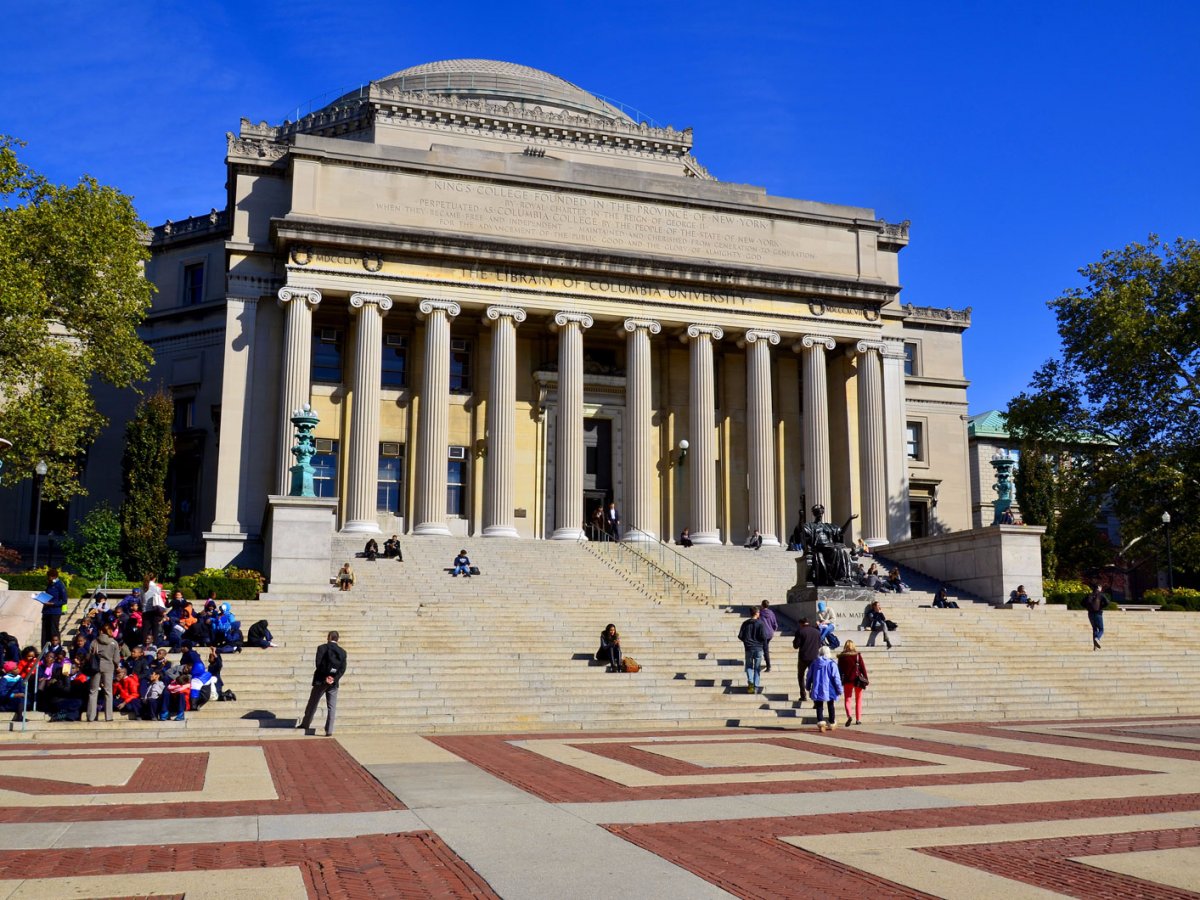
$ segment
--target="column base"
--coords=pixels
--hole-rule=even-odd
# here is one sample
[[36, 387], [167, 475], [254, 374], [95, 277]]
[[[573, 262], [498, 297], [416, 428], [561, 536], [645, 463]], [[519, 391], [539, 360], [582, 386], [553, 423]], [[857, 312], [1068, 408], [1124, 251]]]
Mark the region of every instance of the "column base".
[[690, 536], [693, 544], [700, 545], [718, 545], [722, 544], [719, 532], [708, 532], [692, 533]]
[[492, 525], [484, 528], [482, 532], [482, 537], [497, 538], [519, 538], [520, 536], [515, 527], [506, 525]]
[[577, 541], [581, 539], [583, 535], [583, 528], [561, 528], [554, 531], [550, 539], [552, 540], [573, 541]]
[[418, 536], [451, 536], [451, 531], [445, 523], [429, 522], [416, 525], [413, 530], [412, 534]]
[[372, 533], [377, 534], [382, 533], [377, 520], [350, 520], [344, 524], [339, 533]]
[[647, 542], [656, 543], [657, 539], [654, 533], [644, 531], [637, 529], [629, 528], [624, 533], [622, 539], [627, 542]]
[[864, 538], [864, 542], [871, 548], [886, 546], [889, 542], [888, 538], [878, 537], [871, 538]]
[[762, 535], [762, 547], [776, 547], [781, 546], [781, 542], [773, 535]]

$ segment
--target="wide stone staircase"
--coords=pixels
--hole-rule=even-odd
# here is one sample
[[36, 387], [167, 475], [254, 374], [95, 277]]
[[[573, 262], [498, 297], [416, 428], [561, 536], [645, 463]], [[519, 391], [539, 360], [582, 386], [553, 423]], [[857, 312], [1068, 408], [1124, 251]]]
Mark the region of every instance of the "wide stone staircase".
[[[307, 697], [315, 649], [329, 630], [338, 630], [351, 662], [339, 696], [339, 732], [395, 729], [422, 731], [552, 731], [794, 724], [813, 715], [809, 703], [797, 709], [796, 666], [789, 628], [772, 642], [774, 665], [759, 696], [746, 695], [738, 628], [746, 609], [765, 598], [780, 603], [795, 578], [795, 553], [727, 547], [691, 548], [696, 562], [732, 585], [733, 607], [684, 591], [667, 591], [644, 570], [596, 555], [580, 543], [473, 539], [466, 547], [482, 576], [449, 578], [450, 561], [464, 543], [461, 538], [404, 538], [404, 561], [353, 559], [362, 542], [338, 537], [331, 577], [344, 559], [352, 559], [357, 577], [355, 589], [263, 598], [234, 607], [245, 628], [257, 619], [268, 619], [278, 647], [226, 656], [224, 679], [239, 701], [210, 703], [181, 723], [114, 723], [157, 735], [199, 733], [216, 738], [293, 725]], [[1200, 638], [1193, 613], [1109, 613], [1103, 651], [1093, 651], [1086, 616], [1060, 607], [998, 609], [962, 601], [960, 610], [926, 609], [931, 593], [879, 595], [890, 618], [900, 623], [892, 649], [868, 648], [854, 618], [839, 619], [838, 635], [863, 647], [871, 679], [863, 710], [866, 723], [1195, 714], [1200, 707]], [[624, 650], [644, 666], [638, 674], [608, 674], [592, 660], [601, 630], [609, 621], [619, 626]], [[36, 713], [25, 728], [35, 738], [94, 734], [95, 724], [47, 723]]]

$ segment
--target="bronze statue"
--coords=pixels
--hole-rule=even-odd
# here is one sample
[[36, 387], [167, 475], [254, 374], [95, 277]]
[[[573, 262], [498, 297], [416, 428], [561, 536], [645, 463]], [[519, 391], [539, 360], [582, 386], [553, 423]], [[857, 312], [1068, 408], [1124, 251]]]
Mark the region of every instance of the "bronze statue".
[[826, 509], [819, 504], [812, 507], [813, 521], [796, 527], [806, 560], [810, 580], [816, 586], [853, 585], [851, 552], [844, 542], [845, 532], [858, 514], [851, 515], [841, 527], [822, 521]]

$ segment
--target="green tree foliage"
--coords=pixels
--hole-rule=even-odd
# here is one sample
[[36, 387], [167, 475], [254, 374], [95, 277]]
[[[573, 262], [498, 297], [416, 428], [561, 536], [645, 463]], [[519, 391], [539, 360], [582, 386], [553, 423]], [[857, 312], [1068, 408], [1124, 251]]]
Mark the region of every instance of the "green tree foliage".
[[97, 379], [124, 388], [145, 377], [152, 355], [135, 330], [148, 310], [153, 288], [141, 272], [148, 254], [141, 240], [146, 226], [139, 220], [129, 197], [86, 176], [76, 186], [56, 186], [18, 161], [17, 141], [0, 134], [0, 434], [15, 444], [6, 455], [5, 478], [9, 483], [32, 475], [37, 459], [52, 462], [43, 489], [45, 499], [60, 502], [83, 491], [79, 480], [82, 455], [106, 422], [95, 407], [92, 387]]
[[[1013, 400], [1008, 410], [1011, 430], [1025, 448], [1072, 445], [1072, 489], [1061, 509], [1056, 547], [1061, 563], [1065, 558], [1062, 517], [1068, 508], [1080, 514], [1069, 526], [1074, 542], [1089, 546], [1079, 522], [1087, 518], [1086, 511], [1070, 507], [1072, 496], [1091, 502], [1107, 495], [1122, 523], [1124, 540], [1151, 533], [1161, 545], [1161, 514], [1170, 511], [1175, 564], [1183, 569], [1200, 570], [1200, 351], [1200, 243], [1182, 238], [1168, 244], [1151, 235], [1147, 241], [1104, 253], [1099, 261], [1080, 270], [1086, 285], [1065, 292], [1049, 304], [1056, 316], [1062, 347], [1062, 360], [1046, 362], [1027, 391]], [[1153, 550], [1153, 539], [1141, 547]]]
[[172, 423], [173, 407], [169, 397], [159, 392], [143, 399], [126, 428], [123, 468], [124, 500], [120, 509], [121, 553], [126, 574], [133, 579], [141, 579], [146, 573], [153, 572], [164, 578], [173, 576], [177, 557], [167, 544], [169, 509], [165, 491], [167, 476], [173, 453]]
[[89, 510], [81, 522], [76, 522], [76, 533], [64, 542], [64, 556], [66, 567], [88, 579], [99, 581], [107, 575], [110, 579], [120, 577], [122, 570], [120, 549], [121, 539], [121, 524], [117, 513], [105, 502]]

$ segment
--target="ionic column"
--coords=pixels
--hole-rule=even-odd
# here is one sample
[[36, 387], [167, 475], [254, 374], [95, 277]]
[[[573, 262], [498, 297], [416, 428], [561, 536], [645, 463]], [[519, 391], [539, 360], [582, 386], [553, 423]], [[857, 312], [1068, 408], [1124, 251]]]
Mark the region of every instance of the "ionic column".
[[351, 296], [350, 305], [357, 318], [351, 423], [348, 490], [342, 532], [378, 532], [377, 510], [382, 341], [382, 316], [392, 307], [392, 300], [384, 294], [356, 293]]
[[450, 319], [460, 314], [460, 306], [454, 302], [425, 299], [419, 305], [419, 314], [425, 321], [424, 361], [421, 394], [418, 411], [417, 456], [413, 533], [417, 535], [450, 535], [446, 521], [449, 381], [450, 355]]
[[651, 359], [650, 335], [660, 333], [661, 325], [658, 321], [631, 318], [624, 321], [623, 327], [627, 334], [626, 414], [624, 442], [625, 468], [625, 508], [623, 514], [625, 524], [624, 539], [634, 541], [653, 541], [657, 537], [650, 526], [654, 518], [652, 498], [652, 450]]
[[283, 375], [280, 399], [278, 464], [277, 469], [277, 494], [287, 495], [289, 488], [289, 470], [293, 462], [291, 455], [293, 428], [290, 422], [291, 413], [311, 401], [312, 310], [322, 301], [318, 290], [286, 286], [278, 290], [278, 303], [285, 311], [284, 350], [282, 363]]
[[752, 330], [746, 332], [744, 339], [747, 355], [747, 460], [749, 480], [749, 528], [760, 530], [763, 546], [777, 546], [779, 541], [774, 528], [775, 518], [775, 460], [773, 434], [774, 417], [773, 409], [770, 346], [780, 344], [780, 335], [774, 331]]
[[904, 344], [898, 340], [886, 340], [883, 354], [884, 434], [885, 454], [887, 462], [886, 490], [888, 499], [888, 539], [893, 543], [908, 540], [911, 535], [909, 483], [906, 443]]
[[819, 503], [828, 510], [832, 497], [829, 452], [829, 426], [826, 351], [835, 349], [836, 343], [833, 338], [819, 335], [806, 335], [793, 347], [802, 354], [803, 447], [804, 459], [806, 508], [803, 513], [804, 521], [808, 521], [808, 509]]
[[866, 340], [857, 342], [859, 445], [862, 525], [861, 532], [867, 545], [873, 547], [888, 543], [887, 512], [888, 501], [886, 488], [887, 480], [884, 434], [884, 411], [880, 354], [884, 347], [883, 342]]
[[513, 522], [513, 475], [515, 459], [516, 348], [515, 328], [527, 318], [525, 310], [515, 307], [491, 306], [486, 309], [484, 323], [493, 325], [493, 334], [490, 375], [490, 390], [486, 410], [486, 429], [487, 451], [485, 466], [483, 537], [519, 537]]
[[584, 453], [583, 430], [583, 351], [582, 332], [593, 325], [593, 318], [585, 313], [559, 312], [553, 321], [559, 330], [557, 435], [555, 482], [555, 527], [552, 540], [577, 540], [582, 536]]
[[686, 334], [690, 352], [690, 387], [689, 406], [690, 454], [687, 464], [689, 468], [689, 493], [691, 508], [690, 525], [692, 541], [696, 544], [719, 544], [721, 540], [717, 527], [715, 459], [714, 365], [712, 341], [723, 338], [723, 330], [718, 326], [695, 324], [688, 326]]

